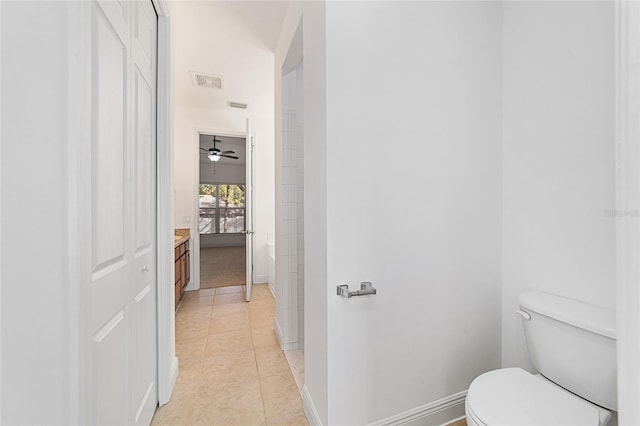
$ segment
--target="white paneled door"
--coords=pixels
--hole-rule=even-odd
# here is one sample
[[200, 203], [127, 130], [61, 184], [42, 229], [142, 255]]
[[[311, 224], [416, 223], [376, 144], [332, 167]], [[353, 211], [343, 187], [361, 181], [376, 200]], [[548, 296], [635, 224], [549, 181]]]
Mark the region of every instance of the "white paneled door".
[[157, 329], [156, 266], [156, 115], [157, 15], [150, 0], [138, 1], [97, 1], [92, 4], [91, 77], [92, 140], [90, 173], [91, 185], [91, 278], [86, 289], [87, 344], [85, 348], [86, 374], [87, 421], [93, 424], [149, 424], [157, 404]]

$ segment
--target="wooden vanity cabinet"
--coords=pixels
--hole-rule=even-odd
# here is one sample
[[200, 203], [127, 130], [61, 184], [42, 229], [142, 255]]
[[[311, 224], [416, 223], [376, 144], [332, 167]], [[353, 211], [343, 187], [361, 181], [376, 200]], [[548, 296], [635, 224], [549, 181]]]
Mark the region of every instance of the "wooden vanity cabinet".
[[175, 257], [175, 306], [177, 307], [185, 292], [184, 288], [187, 286], [190, 280], [190, 263], [189, 242], [188, 240], [175, 247], [174, 255]]

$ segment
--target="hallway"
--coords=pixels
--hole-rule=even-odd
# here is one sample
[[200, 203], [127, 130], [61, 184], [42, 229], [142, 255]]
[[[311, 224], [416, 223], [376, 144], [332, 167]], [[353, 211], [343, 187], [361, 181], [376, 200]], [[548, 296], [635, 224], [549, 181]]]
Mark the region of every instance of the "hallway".
[[284, 354], [279, 348], [273, 329], [275, 302], [267, 285], [254, 285], [250, 304], [245, 302], [242, 286], [192, 291], [187, 293], [176, 315], [176, 350], [180, 365], [180, 373], [170, 402], [156, 411], [152, 425], [308, 425], [303, 413], [301, 397]]

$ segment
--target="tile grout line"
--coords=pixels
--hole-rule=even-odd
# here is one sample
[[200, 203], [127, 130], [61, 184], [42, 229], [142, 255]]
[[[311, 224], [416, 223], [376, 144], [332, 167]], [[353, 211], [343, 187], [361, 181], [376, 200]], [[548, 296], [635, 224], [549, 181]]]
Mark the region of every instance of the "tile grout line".
[[[265, 421], [265, 425], [269, 424], [266, 412], [266, 405], [264, 399], [264, 395], [262, 387], [262, 379], [258, 365], [256, 349], [253, 336], [253, 329], [249, 312], [248, 311], [249, 329], [250, 335], [254, 357], [254, 360], [256, 364], [256, 370], [258, 374], [258, 382], [260, 390], [262, 406], [263, 408], [263, 413]], [[247, 304], [251, 303], [249, 301]]]
[[[193, 426], [195, 425], [196, 420], [199, 407], [199, 397], [201, 381], [203, 375], [204, 369], [204, 360], [208, 344], [209, 336], [209, 329], [212, 317], [213, 317], [213, 304], [215, 301], [216, 292], [214, 289], [214, 293], [211, 308], [208, 319], [207, 333], [205, 337], [205, 343], [201, 361], [200, 372], [197, 379], [196, 391], [194, 397], [194, 406], [192, 411], [191, 424]], [[198, 292], [198, 298], [200, 297]]]

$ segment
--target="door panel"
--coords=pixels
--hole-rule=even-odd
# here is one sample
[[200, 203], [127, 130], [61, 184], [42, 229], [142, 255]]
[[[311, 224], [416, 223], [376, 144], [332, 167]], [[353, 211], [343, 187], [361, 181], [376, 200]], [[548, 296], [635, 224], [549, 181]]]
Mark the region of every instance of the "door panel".
[[90, 420], [95, 424], [123, 425], [127, 423], [127, 393], [122, 391], [126, 389], [128, 372], [127, 359], [127, 326], [124, 311], [118, 311], [115, 316], [94, 335], [93, 341], [94, 366], [96, 374], [94, 387], [97, 392], [93, 395], [95, 407], [94, 417]]
[[96, 55], [95, 64], [101, 74], [94, 82], [94, 90], [96, 94], [93, 99], [94, 112], [97, 116], [94, 126], [94, 133], [92, 154], [92, 193], [101, 195], [92, 198], [93, 226], [93, 272], [96, 273], [114, 263], [124, 259], [125, 219], [125, 184], [126, 106], [127, 99], [126, 88], [127, 62], [125, 45], [103, 14], [96, 10], [94, 47]]
[[97, 1], [93, 3], [92, 50], [92, 84], [91, 207], [92, 271], [88, 294], [87, 318], [91, 342], [87, 363], [88, 389], [92, 404], [88, 409], [88, 421], [97, 424], [149, 424], [157, 404], [157, 317], [156, 260], [156, 44], [157, 18], [150, 0], [130, 1]]

